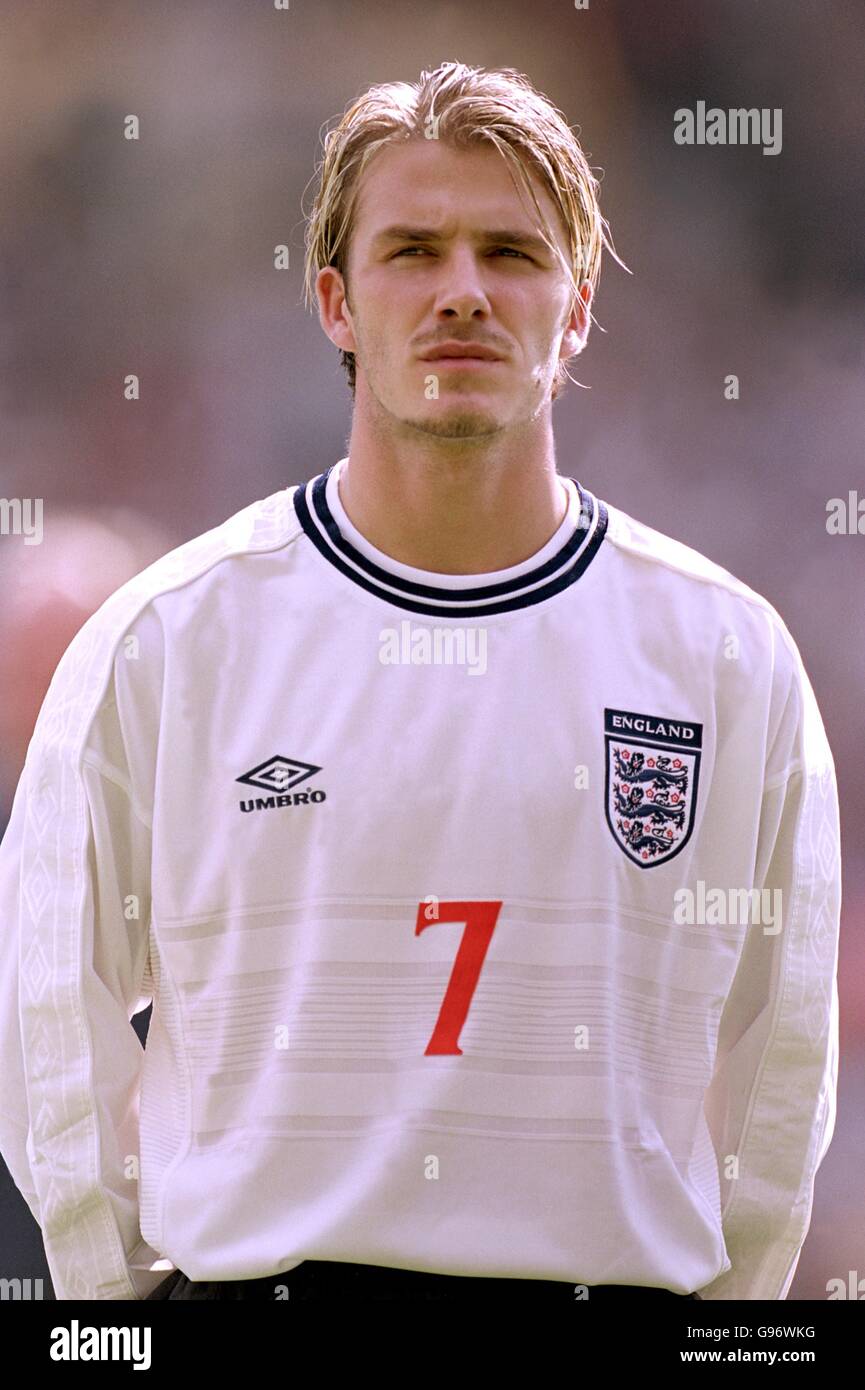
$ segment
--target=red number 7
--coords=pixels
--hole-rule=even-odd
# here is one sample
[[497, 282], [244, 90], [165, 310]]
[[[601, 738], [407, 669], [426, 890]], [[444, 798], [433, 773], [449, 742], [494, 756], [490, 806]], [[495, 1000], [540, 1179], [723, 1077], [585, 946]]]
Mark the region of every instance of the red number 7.
[[465, 926], [436, 1024], [424, 1055], [463, 1055], [458, 1042], [503, 901], [444, 901], [437, 905], [435, 917], [430, 920], [424, 916], [430, 905], [422, 902], [418, 906], [416, 937], [428, 926], [441, 923], [464, 922]]

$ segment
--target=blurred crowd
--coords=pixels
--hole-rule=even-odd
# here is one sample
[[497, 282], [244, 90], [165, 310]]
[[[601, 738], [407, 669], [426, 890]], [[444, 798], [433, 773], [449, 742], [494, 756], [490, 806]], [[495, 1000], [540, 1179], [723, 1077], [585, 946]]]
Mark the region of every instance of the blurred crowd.
[[[625, 511], [707, 554], [774, 603], [799, 645], [833, 746], [841, 800], [844, 882], [841, 958], [842, 1068], [836, 1137], [819, 1175], [812, 1225], [790, 1298], [824, 1298], [827, 1279], [865, 1268], [865, 943], [865, 782], [862, 778], [865, 536], [828, 534], [827, 501], [864, 486], [863, 433], [865, 170], [861, 97], [865, 6], [800, 0], [668, 0], [645, 7], [614, 0], [580, 9], [550, 0], [465, 8], [407, 3], [394, 15], [344, 0], [284, 10], [219, 0], [184, 5], [5, 0], [0, 58], [0, 286], [0, 495], [44, 499], [43, 543], [0, 534], [0, 831], [5, 826], [33, 724], [56, 662], [83, 621], [115, 588], [170, 548], [218, 523], [253, 500], [316, 474], [345, 453], [351, 405], [336, 351], [302, 303], [303, 225], [323, 128], [372, 82], [416, 77], [445, 59], [522, 71], [565, 112], [602, 179], [602, 207], [629, 275], [608, 258], [594, 306], [598, 323], [572, 372], [579, 378], [553, 408], [559, 468]], [[783, 109], [783, 152], [765, 157], [759, 147], [684, 147], [673, 142], [674, 111], [703, 99], [709, 106]], [[15, 1273], [43, 1274], [37, 1229], [0, 1165], [0, 1216], [23, 1254]], [[290, 246], [289, 269], [274, 269], [274, 247]], [[140, 399], [126, 399], [124, 379], [139, 376]], [[739, 377], [739, 399], [724, 398], [727, 375]], [[128, 116], [139, 118], [139, 139], [123, 138]]]

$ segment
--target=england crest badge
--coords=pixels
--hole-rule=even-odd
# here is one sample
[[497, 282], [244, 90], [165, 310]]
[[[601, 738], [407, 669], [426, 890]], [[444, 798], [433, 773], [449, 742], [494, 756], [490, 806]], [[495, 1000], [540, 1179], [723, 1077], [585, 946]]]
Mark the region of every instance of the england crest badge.
[[692, 832], [697, 799], [703, 724], [605, 708], [605, 739], [606, 753], [605, 796], [606, 819], [614, 839], [629, 859], [643, 869], [668, 861], [683, 849]]

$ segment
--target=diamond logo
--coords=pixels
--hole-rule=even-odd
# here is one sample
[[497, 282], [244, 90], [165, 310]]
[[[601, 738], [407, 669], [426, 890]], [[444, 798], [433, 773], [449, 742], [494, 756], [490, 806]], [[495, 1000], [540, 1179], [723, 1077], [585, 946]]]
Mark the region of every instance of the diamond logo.
[[236, 779], [236, 781], [269, 791], [282, 793], [292, 788], [308, 778], [321, 771], [320, 767], [276, 754]]

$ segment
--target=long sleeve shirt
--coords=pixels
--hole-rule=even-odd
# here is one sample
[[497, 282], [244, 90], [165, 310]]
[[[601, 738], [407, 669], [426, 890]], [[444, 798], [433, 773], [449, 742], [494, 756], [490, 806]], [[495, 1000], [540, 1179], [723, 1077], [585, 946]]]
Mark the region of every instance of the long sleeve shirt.
[[[835, 770], [816, 700], [795, 643], [775, 608], [721, 567], [564, 478], [569, 510], [553, 538], [526, 562], [495, 573], [448, 575], [418, 570], [377, 551], [351, 524], [338, 495], [339, 465], [254, 503], [125, 583], [82, 627], [60, 661], [41, 709], [0, 851], [0, 1149], [41, 1230], [58, 1299], [142, 1299], [175, 1267], [196, 1280], [258, 1278], [319, 1258], [459, 1275], [652, 1285], [716, 1299], [784, 1299], [809, 1225], [815, 1175], [833, 1133], [837, 1079], [840, 844]], [[145, 1050], [129, 1020], [153, 1001]]]

